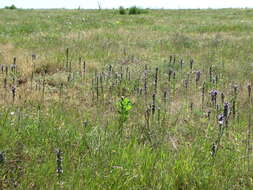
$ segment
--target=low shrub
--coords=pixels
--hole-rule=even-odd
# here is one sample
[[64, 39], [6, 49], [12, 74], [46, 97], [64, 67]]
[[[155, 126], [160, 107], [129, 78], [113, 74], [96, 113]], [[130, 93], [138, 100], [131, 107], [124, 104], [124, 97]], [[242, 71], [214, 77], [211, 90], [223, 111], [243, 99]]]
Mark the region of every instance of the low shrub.
[[142, 14], [143, 13], [147, 13], [147, 8], [146, 10], [144, 9], [139, 8], [135, 6], [133, 6], [131, 7], [126, 9], [122, 6], [120, 6], [118, 10], [119, 12], [119, 14], [123, 15], [127, 14], [132, 15]]
[[126, 14], [126, 11], [124, 7], [122, 6], [120, 6], [119, 9], [119, 13], [122, 15]]
[[12, 4], [11, 6], [5, 6], [5, 9], [9, 9], [14, 10], [12, 9], [17, 9], [15, 5]]
[[141, 9], [135, 6], [131, 7], [129, 9], [129, 15], [141, 14], [142, 10], [141, 12]]

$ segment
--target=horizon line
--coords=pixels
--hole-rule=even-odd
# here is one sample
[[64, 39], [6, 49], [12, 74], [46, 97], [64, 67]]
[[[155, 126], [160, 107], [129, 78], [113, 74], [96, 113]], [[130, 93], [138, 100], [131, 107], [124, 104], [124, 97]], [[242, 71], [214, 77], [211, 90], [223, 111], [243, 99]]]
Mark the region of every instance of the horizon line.
[[[158, 8], [148, 8], [150, 7], [145, 8], [138, 6], [131, 6], [127, 7], [122, 7], [126, 9], [133, 7], [141, 8], [142, 9], [159, 10], [207, 10], [211, 9], [212, 10], [229, 9], [253, 9], [253, 7], [227, 7], [211, 8], [213, 7], [205, 8], [162, 8], [164, 7]], [[64, 7], [58, 8], [60, 7], [44, 8], [22, 8], [16, 7], [16, 10], [63, 10], [61, 9], [68, 10], [115, 10], [119, 9], [119, 7], [117, 8], [83, 8], [79, 7], [75, 8], [68, 8]], [[6, 7], [0, 7], [0, 9], [7, 9], [5, 8], [9, 6], [4, 6]], [[15, 10], [14, 8], [13, 10]]]

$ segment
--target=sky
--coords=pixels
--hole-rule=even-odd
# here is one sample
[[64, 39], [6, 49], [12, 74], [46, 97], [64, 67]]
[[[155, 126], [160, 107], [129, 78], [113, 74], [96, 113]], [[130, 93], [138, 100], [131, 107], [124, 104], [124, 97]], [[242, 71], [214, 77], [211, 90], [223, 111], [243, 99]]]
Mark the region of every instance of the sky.
[[99, 4], [103, 9], [108, 8], [117, 8], [120, 6], [129, 7], [135, 5], [142, 8], [157, 8], [174, 9], [211, 8], [253, 8], [253, 0], [0, 0], [0, 8], [14, 4], [17, 8], [64, 8], [75, 9], [79, 7], [86, 9], [97, 9]]

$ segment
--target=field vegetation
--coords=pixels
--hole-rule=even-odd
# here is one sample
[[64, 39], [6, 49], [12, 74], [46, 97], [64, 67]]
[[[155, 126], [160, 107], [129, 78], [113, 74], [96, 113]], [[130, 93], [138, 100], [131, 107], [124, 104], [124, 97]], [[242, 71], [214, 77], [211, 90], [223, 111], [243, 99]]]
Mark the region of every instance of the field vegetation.
[[0, 189], [116, 189], [176, 189], [180, 190], [187, 189], [253, 189], [253, 151], [252, 117], [253, 51], [253, 9], [189, 10], [145, 10], [145, 14], [121, 14], [119, 10], [40, 10], [0, 9], [0, 163]]

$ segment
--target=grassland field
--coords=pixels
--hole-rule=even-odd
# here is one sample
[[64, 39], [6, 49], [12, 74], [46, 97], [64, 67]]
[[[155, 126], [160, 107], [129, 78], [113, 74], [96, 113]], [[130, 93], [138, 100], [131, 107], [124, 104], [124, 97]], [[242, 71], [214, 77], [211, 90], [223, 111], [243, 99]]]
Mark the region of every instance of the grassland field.
[[14, 10], [0, 9], [0, 171], [0, 189], [68, 189], [107, 190], [171, 190], [201, 189], [222, 190], [253, 189], [253, 165], [252, 94], [251, 90], [253, 82], [253, 9], [185, 10], [150, 10], [138, 15], [120, 15], [118, 10]]

